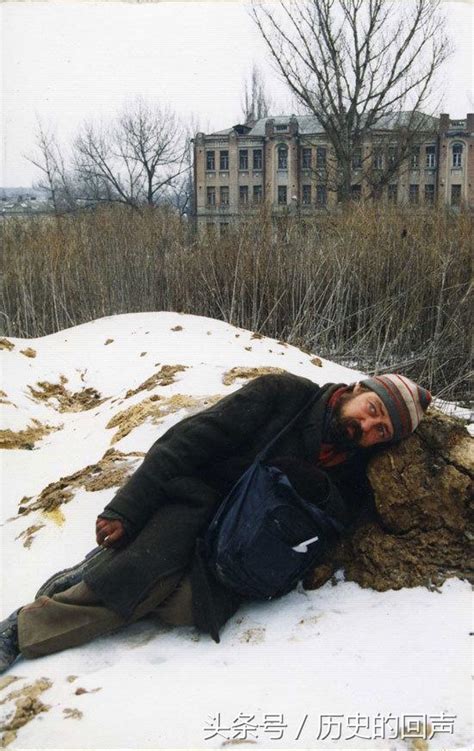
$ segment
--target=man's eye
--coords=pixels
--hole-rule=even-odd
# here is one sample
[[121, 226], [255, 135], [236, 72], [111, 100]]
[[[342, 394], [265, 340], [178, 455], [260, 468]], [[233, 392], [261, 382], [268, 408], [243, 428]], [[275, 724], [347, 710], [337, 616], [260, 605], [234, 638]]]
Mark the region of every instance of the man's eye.
[[371, 402], [369, 402], [369, 411], [371, 415], [375, 415], [376, 414], [376, 410], [375, 405]]

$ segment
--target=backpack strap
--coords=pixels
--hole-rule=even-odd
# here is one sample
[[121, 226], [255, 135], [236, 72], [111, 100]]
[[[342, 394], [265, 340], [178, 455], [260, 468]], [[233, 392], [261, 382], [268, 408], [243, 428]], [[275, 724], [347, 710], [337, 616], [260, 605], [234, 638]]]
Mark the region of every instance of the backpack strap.
[[319, 395], [319, 390], [316, 393], [312, 395], [309, 401], [305, 403], [302, 407], [279, 432], [258, 454], [255, 459], [256, 462], [264, 460], [271, 449], [278, 441], [297, 421], [301, 416], [316, 400]]

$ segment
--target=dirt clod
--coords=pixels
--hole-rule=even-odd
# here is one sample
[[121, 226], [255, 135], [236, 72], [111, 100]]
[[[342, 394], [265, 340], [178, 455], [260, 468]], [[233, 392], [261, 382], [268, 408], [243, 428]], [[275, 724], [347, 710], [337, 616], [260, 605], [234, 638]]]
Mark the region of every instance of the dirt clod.
[[5, 338], [0, 338], [0, 350], [3, 349], [10, 351], [14, 349], [15, 345], [14, 343]]
[[127, 391], [125, 397], [127, 399], [142, 391], [146, 390], [150, 391], [159, 386], [166, 386], [175, 382], [174, 376], [179, 372], [184, 372], [187, 368], [187, 366], [179, 365], [163, 365], [158, 372], [151, 376], [138, 387]]
[[98, 463], [84, 467], [76, 472], [48, 485], [41, 493], [30, 502], [26, 499], [22, 499], [18, 514], [26, 515], [34, 511], [40, 511], [50, 513], [72, 500], [77, 489], [82, 488], [91, 492], [122, 485], [132, 471], [132, 463], [129, 457], [144, 457], [143, 452], [134, 452], [124, 453], [110, 448]]
[[15, 740], [17, 736], [17, 731], [31, 721], [36, 716], [41, 713], [49, 710], [50, 706], [45, 704], [37, 697], [52, 686], [52, 682], [46, 678], [40, 678], [33, 683], [25, 685], [20, 689], [10, 692], [0, 703], [4, 704], [10, 701], [15, 701], [15, 710], [8, 720], [0, 726], [2, 733], [0, 745], [4, 748]]
[[183, 329], [183, 327], [179, 325], [176, 326], [171, 328], [171, 331], [177, 332], [178, 331], [182, 331]]
[[312, 364], [318, 367], [323, 367], [323, 364], [320, 358], [319, 357], [315, 357], [310, 360], [311, 364]]
[[59, 383], [50, 383], [46, 381], [39, 382], [35, 385], [39, 388], [28, 387], [33, 397], [37, 401], [46, 402], [59, 412], [76, 412], [89, 410], [103, 403], [106, 399], [101, 399], [100, 393], [92, 387], [84, 388], [80, 391], [76, 392], [71, 392], [64, 387], [68, 380], [65, 376], [61, 375]]
[[51, 432], [59, 430], [63, 426], [53, 426], [41, 423], [40, 421], [33, 418], [27, 428], [19, 431], [13, 431], [9, 429], [5, 430], [0, 430], [0, 448], [7, 449], [23, 449], [30, 450], [34, 447], [35, 443]]
[[15, 539], [23, 539], [23, 546], [28, 549], [31, 547], [32, 543], [35, 538], [35, 534], [42, 528], [46, 525], [42, 524], [37, 524], [30, 526], [18, 535]]
[[109, 338], [105, 341], [104, 345], [109, 345], [109, 344], [114, 342], [114, 339], [110, 338]]
[[110, 441], [112, 445], [126, 436], [134, 429], [147, 420], [151, 420], [155, 424], [159, 424], [166, 415], [184, 408], [189, 410], [198, 411], [212, 405], [220, 399], [222, 395], [214, 395], [198, 398], [180, 394], [177, 394], [169, 398], [164, 398], [154, 395], [116, 414], [105, 427], [110, 428], [119, 428]]
[[65, 718], [63, 719], [81, 719], [83, 716], [83, 712], [79, 710], [76, 708], [64, 708], [63, 711]]
[[37, 354], [37, 353], [34, 349], [30, 348], [27, 348], [24, 350], [19, 351], [25, 356], [31, 358], [35, 358]]
[[270, 366], [252, 367], [238, 367], [236, 366], [225, 372], [222, 379], [224, 385], [230, 385], [238, 379], [249, 379], [268, 374], [277, 374], [286, 372], [283, 368]]

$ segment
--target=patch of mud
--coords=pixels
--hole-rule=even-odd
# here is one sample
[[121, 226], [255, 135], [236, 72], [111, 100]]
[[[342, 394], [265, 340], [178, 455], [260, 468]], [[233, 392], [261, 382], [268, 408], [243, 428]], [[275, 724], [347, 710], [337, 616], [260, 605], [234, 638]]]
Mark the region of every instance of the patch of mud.
[[15, 344], [5, 338], [0, 338], [0, 350], [5, 349], [9, 351], [13, 350], [15, 346]]
[[103, 689], [101, 688], [103, 687], [97, 687], [93, 689], [87, 689], [80, 687], [78, 687], [74, 693], [76, 694], [74, 695], [79, 695], [91, 693], [95, 693]]
[[175, 382], [175, 376], [178, 372], [182, 372], [186, 370], [188, 366], [178, 365], [163, 365], [159, 371], [150, 377], [135, 389], [127, 390], [125, 397], [127, 399], [143, 390], [151, 391], [158, 386], [166, 386]]
[[312, 364], [318, 367], [323, 367], [323, 364], [320, 358], [319, 357], [315, 357], [310, 360], [311, 364]]
[[45, 526], [44, 524], [38, 524], [30, 526], [18, 535], [14, 540], [23, 539], [23, 547], [30, 548], [34, 539], [35, 539], [35, 535], [39, 530]]
[[240, 635], [239, 640], [240, 642], [247, 643], [258, 644], [264, 642], [265, 638], [265, 627], [254, 627], [246, 630]]
[[223, 395], [214, 395], [198, 398], [180, 394], [177, 394], [169, 398], [164, 398], [157, 395], [152, 396], [116, 414], [105, 427], [109, 429], [119, 428], [110, 441], [112, 445], [126, 436], [134, 429], [149, 419], [155, 424], [159, 424], [165, 416], [181, 409], [189, 409], [191, 414], [199, 411], [214, 404], [221, 399]]
[[104, 346], [114, 342], [114, 339], [109, 338], [104, 342]]
[[106, 398], [101, 399], [100, 393], [92, 387], [84, 388], [80, 391], [76, 392], [70, 392], [64, 387], [68, 380], [65, 376], [60, 375], [60, 383], [50, 383], [46, 381], [36, 383], [38, 388], [28, 387], [33, 397], [36, 401], [45, 402], [60, 412], [73, 412], [86, 411], [95, 407], [106, 401]]
[[285, 373], [286, 371], [282, 368], [270, 366], [263, 366], [259, 367], [234, 367], [224, 373], [222, 380], [225, 385], [231, 385], [238, 379], [249, 379], [268, 374], [276, 374]]
[[171, 328], [171, 331], [177, 332], [178, 331], [182, 331], [183, 329], [183, 327], [179, 325], [175, 326], [176, 327]]
[[19, 515], [26, 515], [35, 511], [46, 512], [50, 514], [58, 511], [60, 506], [74, 499], [75, 491], [81, 488], [91, 492], [122, 485], [132, 472], [130, 457], [144, 457], [144, 452], [134, 452], [124, 453], [110, 448], [98, 463], [87, 466], [70, 475], [50, 484], [34, 499], [23, 498], [20, 502], [18, 511]]
[[264, 338], [263, 335], [257, 332], [254, 332], [251, 337], [251, 339], [262, 339]]
[[76, 708], [65, 708], [64, 707], [63, 712], [65, 716], [64, 719], [82, 719], [84, 713]]
[[18, 730], [27, 724], [39, 714], [50, 710], [50, 705], [46, 705], [37, 697], [52, 686], [52, 682], [46, 678], [41, 678], [30, 684], [28, 684], [17, 690], [9, 693], [0, 703], [4, 704], [9, 701], [15, 701], [15, 710], [8, 720], [0, 725], [0, 730], [2, 734], [0, 742], [0, 747], [5, 748], [16, 739]]
[[0, 430], [0, 448], [5, 449], [23, 449], [30, 450], [34, 448], [36, 442], [40, 440], [51, 432], [62, 429], [63, 425], [57, 426], [53, 426], [46, 424], [42, 424], [40, 421], [33, 418], [28, 427], [19, 431], [13, 431], [9, 429], [5, 430]]
[[147, 352], [142, 352], [140, 355], [140, 357], [146, 356], [147, 354]]
[[37, 356], [37, 352], [32, 348], [26, 348], [25, 350], [21, 350], [20, 353], [27, 357], [31, 358], [35, 358]]

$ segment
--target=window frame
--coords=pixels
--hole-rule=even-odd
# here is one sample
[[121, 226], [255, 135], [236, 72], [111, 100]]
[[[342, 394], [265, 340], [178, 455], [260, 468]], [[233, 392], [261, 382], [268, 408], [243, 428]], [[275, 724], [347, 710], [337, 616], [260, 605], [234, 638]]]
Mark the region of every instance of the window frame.
[[461, 142], [457, 142], [452, 145], [452, 160], [451, 169], [462, 169], [463, 156], [464, 148], [464, 144], [460, 143]]
[[[206, 171], [210, 172], [214, 172], [215, 170], [215, 150], [206, 150]], [[210, 161], [212, 158], [212, 168], [210, 165]]]
[[302, 192], [301, 197], [302, 205], [306, 206], [311, 205], [312, 199], [312, 188], [311, 184], [303, 184], [302, 187]]
[[249, 168], [248, 149], [239, 149], [239, 170], [244, 171], [248, 171]]
[[[239, 205], [241, 206], [248, 205], [249, 201], [249, 186], [247, 185], [239, 185]], [[245, 198], [242, 197], [245, 196]]]
[[432, 144], [425, 146], [425, 169], [436, 169], [436, 145]]
[[[280, 206], [287, 206], [288, 204], [288, 186], [284, 185], [281, 185], [277, 186], [277, 205]], [[282, 200], [283, 190], [284, 192], [284, 200]], [[279, 192], [282, 191], [282, 194]]]
[[288, 171], [288, 147], [282, 143], [277, 146], [277, 167], [278, 171]]
[[222, 171], [229, 171], [229, 151], [228, 149], [226, 150], [220, 150], [219, 153], [219, 170]]
[[325, 169], [327, 165], [327, 146], [316, 146], [316, 167], [319, 169]]
[[312, 147], [302, 147], [301, 156], [301, 161], [302, 169], [311, 169], [312, 165]]
[[[214, 186], [207, 186], [206, 191], [206, 206], [209, 207], [215, 207], [216, 205], [216, 187]], [[209, 200], [210, 195], [213, 195], [213, 201]]]
[[[253, 154], [252, 159], [253, 169], [256, 170], [262, 170], [263, 168], [263, 151], [262, 147], [257, 149], [253, 149]], [[259, 165], [256, 165], [257, 157], [258, 154], [259, 156]]]
[[[223, 206], [228, 207], [230, 203], [230, 195], [229, 186], [220, 186], [219, 195], [219, 206]], [[227, 192], [227, 197], [226, 201], [223, 200], [223, 196], [225, 193], [226, 190]]]

